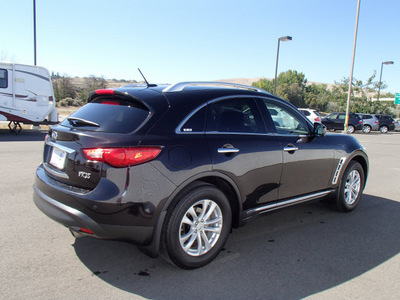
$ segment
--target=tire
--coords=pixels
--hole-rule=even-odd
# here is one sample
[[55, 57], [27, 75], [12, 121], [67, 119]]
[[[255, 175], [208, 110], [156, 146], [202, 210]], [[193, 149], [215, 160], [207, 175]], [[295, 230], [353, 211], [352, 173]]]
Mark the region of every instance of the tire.
[[387, 133], [389, 130], [388, 126], [384, 125], [380, 127], [380, 132], [383, 133]]
[[349, 212], [355, 209], [358, 205], [360, 201], [364, 187], [365, 181], [365, 176], [364, 171], [362, 167], [359, 162], [352, 161], [348, 166], [343, 174], [338, 190], [337, 198], [336, 203], [336, 208], [340, 211], [345, 212]]
[[355, 127], [353, 125], [349, 124], [347, 130], [347, 132], [351, 134], [354, 133], [355, 129]]
[[168, 220], [164, 233], [162, 250], [169, 260], [179, 267], [186, 269], [193, 269], [201, 267], [212, 261], [219, 253], [222, 249], [230, 233], [232, 218], [230, 205], [228, 200], [224, 193], [212, 185], [205, 184], [196, 187], [184, 195], [178, 202], [174, 208]]
[[364, 125], [362, 129], [363, 133], [367, 134], [371, 132], [372, 129], [371, 126], [367, 125]]

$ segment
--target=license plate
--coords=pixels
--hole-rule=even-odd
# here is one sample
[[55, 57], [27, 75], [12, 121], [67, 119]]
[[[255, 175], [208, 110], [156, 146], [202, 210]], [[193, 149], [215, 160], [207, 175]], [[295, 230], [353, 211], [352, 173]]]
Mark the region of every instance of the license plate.
[[63, 169], [65, 165], [66, 157], [66, 152], [61, 150], [57, 148], [53, 148], [52, 151], [50, 162], [51, 165], [59, 169]]

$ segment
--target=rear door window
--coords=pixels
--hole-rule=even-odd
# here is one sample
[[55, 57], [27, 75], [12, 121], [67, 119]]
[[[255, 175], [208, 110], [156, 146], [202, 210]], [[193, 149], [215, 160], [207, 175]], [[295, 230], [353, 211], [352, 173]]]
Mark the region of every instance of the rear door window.
[[265, 133], [266, 131], [265, 126], [260, 113], [256, 104], [252, 98], [233, 98], [219, 101], [209, 104], [209, 110], [207, 120], [207, 132], [240, 133]]
[[87, 130], [114, 133], [129, 133], [138, 129], [145, 121], [149, 114], [149, 110], [142, 105], [138, 105], [131, 101], [121, 99], [100, 97], [82, 107], [62, 122], [61, 125], [68, 127], [81, 128]]

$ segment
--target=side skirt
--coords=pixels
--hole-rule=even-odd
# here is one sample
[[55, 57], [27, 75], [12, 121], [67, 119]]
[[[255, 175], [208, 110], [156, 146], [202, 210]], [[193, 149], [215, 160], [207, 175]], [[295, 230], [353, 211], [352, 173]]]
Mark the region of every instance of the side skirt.
[[322, 198], [326, 196], [331, 193], [336, 192], [334, 191], [336, 190], [333, 189], [329, 190], [323, 191], [316, 193], [310, 194], [299, 197], [284, 200], [275, 202], [248, 210], [243, 212], [243, 215], [242, 220], [246, 220], [254, 216], [265, 213], [282, 208], [294, 205], [301, 203], [310, 201]]

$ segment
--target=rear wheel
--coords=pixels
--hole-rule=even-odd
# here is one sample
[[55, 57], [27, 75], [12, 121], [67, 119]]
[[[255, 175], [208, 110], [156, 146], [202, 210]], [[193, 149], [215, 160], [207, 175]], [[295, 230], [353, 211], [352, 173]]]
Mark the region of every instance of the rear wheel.
[[380, 127], [380, 132], [383, 133], [387, 133], [389, 130], [389, 128], [385, 125], [384, 125]]
[[365, 179], [364, 171], [360, 163], [354, 161], [349, 164], [344, 173], [339, 187], [336, 204], [336, 208], [340, 211], [347, 212], [354, 210], [356, 208], [360, 201], [364, 187]]
[[362, 132], [367, 134], [370, 133], [372, 129], [371, 126], [367, 125], [364, 125], [362, 130], [364, 131]]
[[163, 251], [174, 264], [182, 268], [188, 269], [192, 269], [204, 266], [210, 262], [219, 254], [229, 235], [231, 228], [231, 212], [230, 205], [225, 195], [218, 189], [215, 186], [204, 184], [190, 191], [179, 200], [168, 220], [165, 231]]
[[353, 125], [349, 124], [347, 130], [348, 132], [352, 134], [353, 132], [354, 134], [355, 128]]

